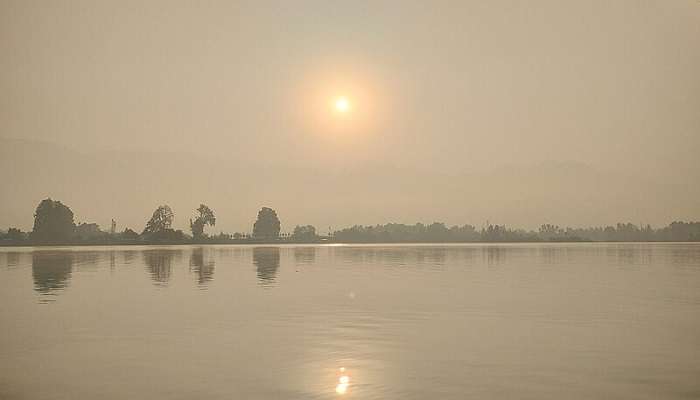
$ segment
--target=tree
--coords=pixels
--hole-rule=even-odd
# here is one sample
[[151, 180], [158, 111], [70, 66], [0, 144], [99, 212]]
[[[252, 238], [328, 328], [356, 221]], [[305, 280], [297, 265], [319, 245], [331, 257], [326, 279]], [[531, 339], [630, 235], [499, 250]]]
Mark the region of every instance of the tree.
[[107, 234], [100, 229], [98, 224], [94, 223], [81, 223], [76, 226], [75, 231], [74, 237], [81, 241], [93, 241], [97, 239], [104, 239]]
[[315, 227], [311, 225], [301, 226], [297, 225], [294, 230], [292, 236], [292, 240], [303, 241], [312, 241], [317, 238], [316, 231]]
[[201, 239], [204, 235], [204, 229], [205, 225], [215, 226], [216, 219], [213, 211], [207, 206], [201, 203], [197, 211], [199, 214], [193, 222], [190, 218], [190, 225], [193, 236], [195, 240]]
[[125, 240], [133, 241], [138, 239], [139, 238], [139, 234], [131, 229], [127, 227], [121, 234], [121, 237]]
[[544, 224], [540, 226], [538, 233], [540, 237], [545, 240], [553, 240], [563, 235], [564, 235], [564, 231], [558, 226], [550, 224]]
[[253, 226], [253, 236], [256, 238], [272, 239], [279, 237], [280, 227], [280, 222], [275, 210], [264, 206], [259, 212], [256, 221]]
[[174, 218], [174, 214], [171, 208], [167, 205], [161, 205], [154, 211], [151, 219], [147, 223], [144, 229], [142, 234], [146, 235], [153, 234], [161, 233], [171, 229], [171, 226]]
[[25, 240], [27, 235], [19, 229], [17, 228], [13, 227], [9, 228], [6, 234], [4, 235], [3, 236], [1, 232], [0, 235], [0, 240], [5, 240], [9, 242], [16, 243], [17, 243], [21, 242]]
[[33, 230], [30, 237], [35, 241], [44, 243], [49, 242], [57, 242], [66, 241], [71, 239], [75, 230], [74, 215], [70, 209], [59, 201], [54, 201], [49, 198], [40, 202], [36, 209]]
[[449, 237], [449, 231], [447, 227], [446, 227], [444, 223], [434, 222], [426, 227], [425, 235], [428, 241], [435, 242], [440, 242], [447, 241]]

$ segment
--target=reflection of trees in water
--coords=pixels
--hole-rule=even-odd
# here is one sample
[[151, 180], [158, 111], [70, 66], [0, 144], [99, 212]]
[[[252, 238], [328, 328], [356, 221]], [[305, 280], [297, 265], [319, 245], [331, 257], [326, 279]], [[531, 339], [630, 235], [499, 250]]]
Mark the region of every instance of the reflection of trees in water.
[[692, 245], [676, 246], [678, 245], [669, 245], [668, 250], [659, 250], [663, 255], [667, 255], [670, 264], [681, 267], [688, 267], [694, 270], [700, 269], [700, 247]]
[[77, 251], [73, 253], [73, 262], [75, 266], [77, 271], [95, 271], [99, 269], [100, 261], [104, 253], [95, 251]]
[[424, 263], [441, 266], [445, 264], [447, 256], [447, 252], [445, 248], [441, 247], [437, 247], [435, 248], [417, 248], [415, 252], [415, 256], [418, 262], [422, 264]]
[[390, 265], [406, 266], [439, 267], [445, 264], [447, 256], [447, 250], [443, 247], [419, 247], [405, 247], [387, 248], [377, 247], [335, 248], [331, 250], [333, 257], [338, 256], [346, 263], [353, 264], [359, 263], [366, 264], [380, 263]]
[[7, 254], [6, 252], [7, 260], [7, 266], [10, 267], [15, 267], [20, 264], [19, 263], [20, 257], [20, 253], [18, 252], [8, 252]]
[[236, 262], [244, 262], [243, 260], [247, 259], [249, 253], [249, 249], [234, 247], [232, 248], [226, 247], [222, 248], [217, 248], [216, 250], [212, 249], [209, 251], [216, 252], [217, 257], [224, 259], [230, 259]]
[[164, 285], [169, 282], [171, 276], [173, 256], [174, 257], [178, 251], [172, 250], [147, 250], [143, 252], [143, 258], [149, 272], [154, 283]]
[[123, 264], [127, 265], [132, 264], [136, 256], [136, 251], [128, 250], [124, 251], [122, 251], [123, 260]]
[[274, 284], [277, 272], [280, 265], [280, 252], [278, 247], [260, 247], [253, 249], [253, 262], [256, 267], [259, 284], [263, 286], [271, 286]]
[[503, 247], [497, 246], [487, 246], [483, 248], [484, 258], [486, 258], [488, 265], [499, 265], [505, 262], [506, 254], [507, 249]]
[[296, 265], [307, 265], [315, 263], [316, 251], [316, 247], [298, 247], [294, 249], [294, 257]]
[[32, 275], [34, 282], [34, 287], [36, 291], [43, 295], [54, 294], [63, 289], [68, 285], [72, 273], [73, 259], [72, 253], [66, 252], [34, 252], [32, 255]]
[[215, 261], [205, 249], [200, 247], [193, 250], [190, 259], [190, 268], [194, 271], [197, 276], [197, 281], [200, 286], [205, 286], [209, 281], [213, 279], [213, 275], [215, 266]]
[[464, 247], [462, 248], [458, 248], [450, 251], [457, 251], [456, 256], [459, 261], [465, 264], [469, 264], [474, 262], [478, 259], [479, 255], [479, 249], [475, 247]]
[[648, 246], [636, 244], [613, 244], [606, 248], [607, 257], [612, 260], [614, 260], [614, 264], [627, 266], [646, 265], [650, 264], [652, 257], [651, 248]]
[[568, 255], [568, 249], [564, 247], [544, 245], [536, 249], [538, 253], [540, 260], [542, 264], [551, 265], [555, 265], [564, 262], [564, 261]]

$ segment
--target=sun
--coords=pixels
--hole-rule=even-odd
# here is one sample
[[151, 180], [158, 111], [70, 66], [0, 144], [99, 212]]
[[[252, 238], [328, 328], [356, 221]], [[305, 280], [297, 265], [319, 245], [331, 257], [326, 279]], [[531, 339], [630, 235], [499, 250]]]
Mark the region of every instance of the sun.
[[341, 96], [336, 99], [334, 105], [335, 110], [340, 113], [346, 113], [350, 111], [351, 107], [350, 101], [349, 101], [347, 97]]

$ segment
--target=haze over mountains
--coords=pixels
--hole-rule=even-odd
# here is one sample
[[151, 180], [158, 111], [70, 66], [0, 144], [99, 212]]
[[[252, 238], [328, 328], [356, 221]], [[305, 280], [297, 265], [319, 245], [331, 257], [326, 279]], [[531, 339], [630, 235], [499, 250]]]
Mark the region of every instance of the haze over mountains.
[[604, 225], [622, 221], [662, 225], [674, 220], [694, 220], [700, 213], [700, 188], [690, 181], [664, 182], [616, 173], [573, 162], [548, 162], [505, 166], [477, 172], [461, 171], [445, 172], [377, 163], [352, 166], [294, 165], [293, 160], [271, 162], [207, 157], [190, 153], [115, 151], [79, 152], [67, 146], [38, 141], [0, 139], [0, 180], [4, 183], [0, 195], [0, 227], [16, 226], [26, 230], [31, 228], [33, 211], [40, 200], [47, 197], [59, 199], [71, 207], [79, 222], [96, 222], [107, 229], [111, 218], [117, 219], [119, 230], [129, 226], [139, 232], [158, 204], [169, 204], [176, 213], [175, 228], [186, 229], [195, 208], [203, 201], [217, 213], [215, 232], [248, 232], [260, 206], [271, 206], [278, 211], [285, 231], [290, 231], [297, 224], [313, 224], [322, 232], [355, 224], [406, 223], [442, 221], [450, 225], [470, 223], [478, 227], [487, 222], [534, 229], [544, 222], [572, 226]]

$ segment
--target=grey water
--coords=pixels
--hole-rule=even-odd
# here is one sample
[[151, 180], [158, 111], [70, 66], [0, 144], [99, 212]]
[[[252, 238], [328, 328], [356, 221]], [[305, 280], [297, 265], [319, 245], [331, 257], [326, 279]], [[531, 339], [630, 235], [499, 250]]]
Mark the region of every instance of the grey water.
[[294, 399], [676, 399], [700, 398], [700, 245], [673, 243], [591, 243], [581, 244], [433, 245], [220, 246], [25, 248], [0, 248], [0, 399]]

